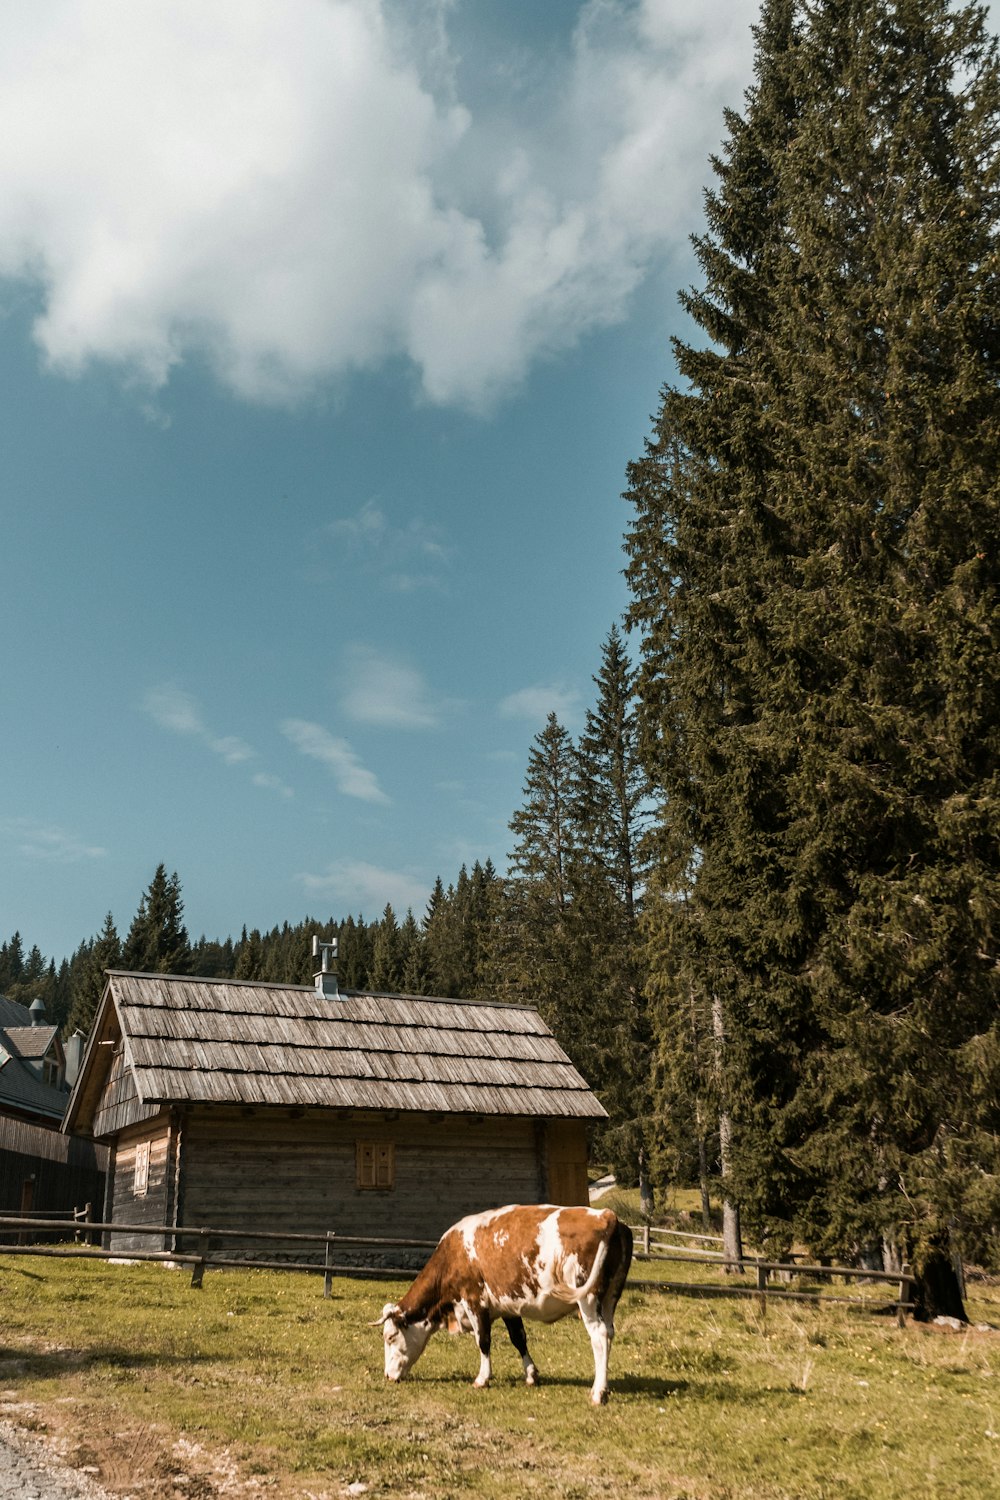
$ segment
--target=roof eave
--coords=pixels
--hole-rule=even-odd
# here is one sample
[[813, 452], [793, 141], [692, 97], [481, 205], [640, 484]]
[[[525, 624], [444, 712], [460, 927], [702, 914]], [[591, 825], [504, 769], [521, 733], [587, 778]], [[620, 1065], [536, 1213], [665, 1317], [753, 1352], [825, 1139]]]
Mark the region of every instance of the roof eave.
[[[110, 1040], [108, 1033], [115, 1028], [121, 1034], [122, 1028], [109, 973], [91, 1028], [77, 1078], [70, 1093], [61, 1128], [64, 1133], [89, 1133], [97, 1100], [110, 1066], [110, 1056], [103, 1077], [96, 1082], [102, 1043]], [[80, 1116], [89, 1102], [92, 1106], [86, 1120], [81, 1123]]]

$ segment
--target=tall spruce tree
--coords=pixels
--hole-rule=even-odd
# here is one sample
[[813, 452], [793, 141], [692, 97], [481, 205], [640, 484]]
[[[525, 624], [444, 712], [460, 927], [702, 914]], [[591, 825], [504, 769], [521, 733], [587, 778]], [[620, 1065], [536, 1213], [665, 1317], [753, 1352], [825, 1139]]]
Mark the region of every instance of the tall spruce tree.
[[391, 903], [387, 903], [383, 911], [382, 917], [375, 927], [371, 969], [368, 983], [377, 992], [393, 992], [399, 989], [402, 977], [403, 958], [399, 926]]
[[667, 1047], [685, 1034], [675, 1017], [693, 994], [724, 1017], [723, 1081], [733, 1111], [733, 1187], [757, 1235], [804, 1233], [817, 1250], [849, 1252], [886, 1237], [916, 1258], [928, 1311], [948, 1300], [949, 1226], [968, 1248], [1000, 1224], [997, 994], [1000, 624], [997, 600], [1000, 413], [997, 237], [1000, 80], [981, 9], [937, 0], [774, 2], [757, 28], [756, 74], [744, 119], [732, 114], [698, 251], [705, 287], [685, 300], [713, 347], [674, 346], [685, 389], [665, 389], [654, 440], [630, 472], [632, 621], [643, 629], [643, 745], [654, 784], [666, 795], [650, 931]]
[[572, 739], [552, 712], [530, 748], [524, 785], [525, 801], [512, 817], [509, 825], [517, 840], [511, 854], [503, 917], [504, 930], [493, 957], [494, 995], [536, 1005], [565, 1045], [567, 1037], [576, 1031], [575, 1061], [585, 1067], [583, 1030], [577, 1025], [580, 1007], [586, 1001], [571, 917], [572, 896], [571, 879], [576, 848], [574, 822], [576, 756]]
[[634, 672], [620, 632], [614, 625], [602, 647], [600, 670], [593, 679], [598, 693], [577, 746], [572, 779], [572, 805], [575, 849], [571, 869], [573, 900], [571, 919], [577, 948], [586, 947], [591, 1016], [586, 1029], [591, 1041], [589, 1075], [612, 1119], [602, 1136], [601, 1149], [621, 1180], [639, 1182], [644, 1213], [653, 1212], [649, 1174], [651, 1102], [651, 1052], [644, 961], [638, 927], [648, 866], [641, 842], [649, 811], [649, 783], [639, 755]]
[[117, 967], [121, 959], [121, 946], [112, 914], [108, 911], [101, 933], [95, 938], [83, 960], [76, 965], [72, 986], [72, 1001], [67, 1028], [70, 1033], [78, 1031], [89, 1034], [104, 988], [106, 971]]
[[182, 974], [189, 972], [190, 948], [187, 931], [183, 921], [183, 905], [179, 878], [176, 872], [168, 876], [162, 862], [157, 868], [149, 887], [143, 895], [123, 946], [122, 961], [126, 968], [143, 972]]
[[10, 940], [4, 942], [0, 948], [0, 994], [7, 995], [14, 985], [20, 982], [23, 976], [24, 964], [23, 942], [19, 931], [15, 931]]

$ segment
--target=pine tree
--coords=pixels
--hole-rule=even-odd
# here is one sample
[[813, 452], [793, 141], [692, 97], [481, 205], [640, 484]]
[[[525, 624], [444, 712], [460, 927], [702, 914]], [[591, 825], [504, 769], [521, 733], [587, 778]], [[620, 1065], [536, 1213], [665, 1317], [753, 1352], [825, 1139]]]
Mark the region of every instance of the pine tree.
[[402, 975], [400, 929], [391, 903], [386, 903], [382, 917], [375, 930], [369, 986], [377, 992], [390, 993], [399, 992]]
[[234, 974], [235, 980], [257, 981], [262, 979], [264, 962], [262, 938], [259, 930], [255, 928], [248, 934], [245, 924], [235, 951]]
[[525, 803], [512, 817], [510, 827], [517, 839], [511, 862], [514, 873], [531, 886], [539, 898], [557, 915], [564, 914], [569, 904], [569, 868], [573, 853], [572, 824], [575, 757], [572, 741], [554, 713], [549, 713], [545, 727], [536, 737], [530, 750], [524, 787]]
[[400, 988], [402, 993], [414, 995], [427, 993], [427, 970], [424, 935], [413, 914], [412, 909], [408, 909], [399, 931], [399, 958]]
[[602, 648], [601, 667], [594, 679], [597, 695], [594, 707], [588, 710], [572, 771], [572, 816], [575, 846], [570, 872], [573, 901], [571, 920], [576, 948], [586, 951], [588, 1015], [584, 1029], [589, 1040], [587, 1074], [611, 1116], [611, 1126], [603, 1133], [600, 1146], [621, 1181], [639, 1181], [644, 1211], [653, 1211], [648, 1169], [651, 1146], [651, 1051], [644, 964], [638, 927], [648, 867], [640, 846], [649, 811], [649, 784], [639, 753], [634, 673], [618, 628], [613, 626]]
[[928, 1287], [947, 1256], [947, 1225], [973, 1236], [1000, 1219], [1000, 1193], [968, 1190], [976, 1172], [997, 1183], [995, 1077], [998, 778], [997, 447], [1000, 440], [996, 283], [1000, 82], [980, 9], [934, 0], [765, 5], [746, 119], [732, 116], [699, 254], [706, 287], [686, 304], [715, 347], [675, 346], [685, 391], [666, 389], [647, 458], [630, 469], [632, 621], [643, 628], [643, 753], [663, 804], [651, 942], [668, 1046], [683, 1033], [671, 1019], [694, 995], [722, 1013], [724, 1087], [732, 1103], [734, 1188], [758, 1235], [805, 1233], [816, 1249], [844, 1253], [887, 1235], [916, 1257]]
[[575, 851], [573, 819], [574, 801], [575, 751], [570, 737], [553, 712], [531, 745], [524, 785], [525, 802], [509, 822], [517, 841], [510, 855], [510, 870], [504, 906], [506, 956], [496, 975], [496, 996], [534, 1004], [565, 1045], [567, 1036], [576, 1029], [576, 1062], [581, 1062], [583, 1037], [573, 1025], [583, 994], [570, 918], [572, 865]]
[[23, 942], [19, 931], [15, 931], [11, 939], [0, 947], [0, 994], [8, 995], [13, 986], [22, 980], [24, 968]]
[[190, 948], [187, 932], [183, 922], [183, 906], [179, 879], [176, 872], [168, 877], [164, 865], [160, 863], [147, 890], [143, 895], [123, 947], [122, 960], [124, 967], [141, 972], [183, 974], [189, 972]]
[[631, 923], [638, 913], [649, 862], [639, 849], [648, 818], [650, 786], [639, 752], [634, 673], [619, 628], [613, 625], [603, 646], [600, 671], [594, 680], [598, 693], [594, 708], [587, 710], [585, 728], [579, 742], [574, 777], [574, 818], [582, 830], [585, 855], [613, 886], [627, 920]]
[[104, 988], [107, 970], [117, 968], [121, 961], [121, 946], [112, 914], [108, 911], [102, 930], [89, 946], [85, 958], [77, 965], [72, 987], [72, 1001], [67, 1027], [70, 1034], [78, 1030], [85, 1034], [89, 1034]]

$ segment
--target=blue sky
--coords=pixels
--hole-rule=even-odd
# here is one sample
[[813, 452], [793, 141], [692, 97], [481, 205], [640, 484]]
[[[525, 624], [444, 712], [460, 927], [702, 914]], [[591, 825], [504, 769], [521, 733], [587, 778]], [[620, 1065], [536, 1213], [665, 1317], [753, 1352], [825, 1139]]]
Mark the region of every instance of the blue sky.
[[626, 605], [621, 550], [625, 464], [640, 452], [680, 322], [675, 292], [694, 275], [688, 246], [725, 104], [739, 104], [751, 64], [750, 0], [545, 0], [409, 0], [53, 0], [44, 6], [13, 0], [0, 15], [0, 312], [3, 724], [0, 746], [0, 937], [15, 931], [58, 960], [99, 929], [108, 909], [124, 931], [158, 862], [180, 873], [191, 936], [409, 904], [420, 914], [434, 878], [489, 855], [502, 868], [531, 741], [550, 709], [578, 730], [607, 630]]

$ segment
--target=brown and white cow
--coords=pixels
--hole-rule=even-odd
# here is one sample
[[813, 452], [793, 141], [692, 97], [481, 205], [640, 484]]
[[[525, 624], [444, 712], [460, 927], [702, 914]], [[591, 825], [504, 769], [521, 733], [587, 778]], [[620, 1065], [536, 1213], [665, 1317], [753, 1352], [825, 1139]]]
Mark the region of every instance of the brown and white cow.
[[632, 1258], [632, 1232], [609, 1210], [543, 1205], [512, 1205], [463, 1218], [444, 1234], [425, 1266], [398, 1304], [387, 1304], [376, 1324], [383, 1327], [386, 1378], [395, 1382], [403, 1378], [419, 1358], [432, 1334], [441, 1328], [475, 1333], [482, 1360], [474, 1385], [485, 1387], [491, 1378], [491, 1323], [501, 1317], [522, 1360], [528, 1386], [538, 1383], [538, 1372], [528, 1352], [523, 1317], [551, 1324], [577, 1308], [589, 1334], [594, 1354], [595, 1376], [591, 1397], [595, 1404], [606, 1402], [608, 1357], [614, 1333], [614, 1316]]

